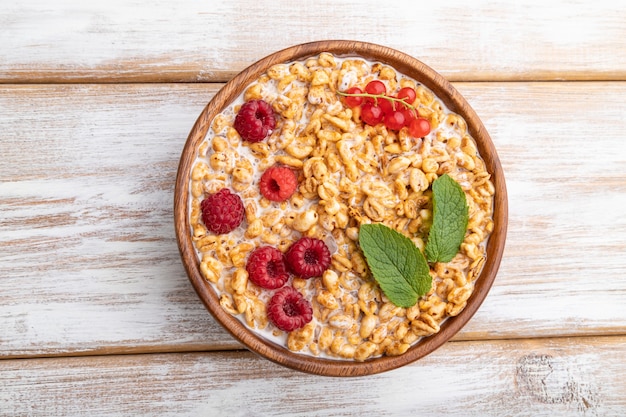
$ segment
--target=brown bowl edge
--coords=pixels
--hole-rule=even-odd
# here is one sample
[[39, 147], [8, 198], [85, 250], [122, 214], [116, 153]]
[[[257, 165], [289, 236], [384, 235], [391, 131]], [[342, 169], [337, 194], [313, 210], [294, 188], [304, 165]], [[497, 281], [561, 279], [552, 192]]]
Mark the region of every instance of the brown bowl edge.
[[[186, 272], [197, 294], [214, 318], [224, 326], [229, 333], [252, 351], [274, 362], [292, 369], [323, 376], [364, 376], [391, 370], [415, 361], [431, 353], [455, 335], [471, 318], [482, 304], [494, 281], [501, 261], [506, 238], [508, 219], [508, 200], [505, 182], [500, 161], [490, 137], [483, 124], [469, 104], [447, 80], [424, 63], [400, 51], [372, 43], [344, 40], [327, 40], [296, 45], [273, 53], [249, 66], [227, 83], [204, 108], [190, 132], [182, 152], [176, 178], [174, 206], [175, 225], [177, 242]], [[438, 333], [422, 339], [401, 356], [385, 356], [361, 362], [327, 359], [297, 354], [262, 338], [251, 331], [237, 319], [222, 309], [217, 295], [201, 275], [194, 247], [190, 237], [190, 226], [188, 222], [188, 188], [191, 166], [196, 150], [205, 137], [214, 116], [272, 65], [306, 58], [322, 52], [329, 52], [339, 56], [359, 56], [387, 64], [427, 86], [453, 111], [463, 115], [467, 123], [470, 134], [476, 141], [479, 152], [492, 176], [496, 191], [493, 217], [495, 226], [487, 245], [487, 259], [466, 307], [459, 315], [446, 319]]]

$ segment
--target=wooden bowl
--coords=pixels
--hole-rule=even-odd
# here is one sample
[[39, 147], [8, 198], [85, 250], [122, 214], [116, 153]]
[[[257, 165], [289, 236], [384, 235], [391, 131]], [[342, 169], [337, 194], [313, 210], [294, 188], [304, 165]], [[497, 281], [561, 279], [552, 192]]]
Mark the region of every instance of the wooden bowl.
[[[420, 61], [399, 51], [375, 44], [353, 41], [331, 40], [301, 44], [274, 53], [249, 66], [226, 84], [205, 107], [192, 128], [182, 152], [176, 180], [174, 208], [176, 235], [183, 263], [193, 287], [208, 310], [235, 338], [252, 351], [270, 360], [287, 367], [309, 373], [328, 376], [359, 376], [378, 373], [394, 369], [415, 361], [432, 352], [451, 338], [470, 320], [485, 298], [496, 276], [505, 244], [508, 217], [507, 196], [504, 177], [498, 156], [488, 133], [473, 109], [452, 85], [435, 71]], [[433, 91], [452, 111], [464, 117], [468, 126], [468, 130], [476, 142], [496, 189], [493, 218], [495, 226], [487, 244], [487, 258], [481, 274], [475, 282], [475, 289], [464, 310], [458, 315], [444, 320], [438, 333], [422, 339], [401, 356], [385, 356], [361, 362], [319, 358], [292, 352], [257, 335], [220, 306], [217, 294], [201, 274], [191, 235], [188, 207], [190, 172], [199, 146], [204, 139], [213, 118], [252, 82], [273, 65], [306, 58], [322, 52], [327, 52], [341, 56], [358, 56], [387, 64], [422, 83]]]

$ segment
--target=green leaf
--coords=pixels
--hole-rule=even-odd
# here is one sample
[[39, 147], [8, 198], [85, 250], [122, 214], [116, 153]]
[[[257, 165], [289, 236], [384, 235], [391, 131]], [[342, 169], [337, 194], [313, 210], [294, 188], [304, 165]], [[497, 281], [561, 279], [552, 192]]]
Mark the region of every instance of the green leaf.
[[364, 224], [360, 226], [359, 237], [359, 243], [371, 271], [375, 279], [388, 299], [397, 306], [406, 308], [415, 305], [418, 299], [431, 289], [432, 279], [429, 273], [429, 267], [424, 256], [410, 239], [398, 232], [382, 224]]
[[425, 253], [429, 262], [450, 262], [458, 252], [465, 235], [468, 223], [468, 207], [465, 194], [460, 185], [446, 173], [435, 180], [432, 185], [433, 197], [433, 222], [429, 232]]

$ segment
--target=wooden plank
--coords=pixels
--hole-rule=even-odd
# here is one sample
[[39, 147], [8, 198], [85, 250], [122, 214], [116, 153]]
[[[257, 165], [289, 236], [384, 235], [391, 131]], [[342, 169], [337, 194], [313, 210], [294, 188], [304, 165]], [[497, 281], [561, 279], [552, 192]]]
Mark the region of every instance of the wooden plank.
[[[0, 289], [0, 354], [1, 358], [95, 353], [232, 349], [240, 346], [209, 317], [193, 292], [180, 263], [172, 222], [172, 196], [179, 153], [196, 117], [220, 84], [130, 84], [124, 85], [0, 85], [0, 134]], [[626, 147], [621, 145], [626, 125], [626, 82], [557, 83], [455, 83], [482, 118], [499, 151], [509, 188], [510, 221], [508, 242], [498, 278], [486, 302], [456, 340], [584, 335], [618, 335], [626, 330], [626, 221], [623, 215], [626, 198]]]
[[[626, 327], [626, 305], [624, 301], [626, 254], [626, 151], [622, 139], [626, 121], [622, 115], [626, 109], [626, 83], [527, 83], [513, 84], [462, 84], [457, 86], [481, 116], [499, 151], [509, 191], [509, 233], [500, 274], [484, 305], [466, 329], [472, 338], [488, 333], [492, 337], [507, 337], [508, 330], [501, 331], [498, 321], [517, 323], [515, 327], [526, 337], [539, 333], [547, 335], [577, 335], [583, 328], [601, 334], [623, 334]], [[555, 334], [545, 322], [557, 317], [560, 324]]]
[[0, 82], [222, 82], [255, 61], [273, 52], [298, 43], [329, 39], [349, 39], [377, 43], [401, 50], [420, 59], [454, 81], [481, 80], [625, 80], [626, 74], [623, 57], [626, 50], [626, 7], [616, 7], [611, 0], [584, 2], [531, 0], [526, 2], [477, 0], [469, 8], [464, 0], [444, 0], [431, 7], [408, 0], [398, 2], [392, 7], [382, 7], [379, 1], [352, 0], [340, 2], [329, 0], [310, 2], [275, 1], [270, 8], [265, 3], [248, 0], [205, 2], [194, 0], [178, 1], [174, 7], [168, 0], [86, 2], [79, 0], [25, 0], [4, 5], [0, 19]]
[[38, 416], [87, 414], [91, 416], [136, 415], [165, 416], [229, 415], [235, 416], [264, 415], [297, 416], [320, 415], [328, 416], [365, 415], [396, 416], [415, 415], [481, 417], [510, 415], [523, 416], [618, 416], [626, 414], [626, 386], [618, 376], [626, 374], [626, 337], [587, 338], [568, 339], [471, 342], [451, 342], [422, 360], [402, 368], [374, 376], [348, 379], [311, 376], [281, 367], [248, 352], [227, 352], [108, 356], [0, 361], [0, 414], [8, 416], [23, 415]]
[[0, 157], [4, 162], [0, 168], [2, 213], [0, 220], [0, 287], [0, 321], [3, 327], [0, 337], [2, 355], [32, 355], [87, 351], [97, 353], [121, 348], [134, 350], [138, 346], [157, 351], [173, 344], [195, 349], [239, 347], [209, 316], [188, 282], [178, 254], [173, 225], [173, 189], [178, 160], [187, 134], [200, 111], [216, 91], [218, 85], [122, 86], [6, 86], [0, 94], [0, 108], [12, 110], [0, 116], [2, 126], [8, 126], [0, 135]]

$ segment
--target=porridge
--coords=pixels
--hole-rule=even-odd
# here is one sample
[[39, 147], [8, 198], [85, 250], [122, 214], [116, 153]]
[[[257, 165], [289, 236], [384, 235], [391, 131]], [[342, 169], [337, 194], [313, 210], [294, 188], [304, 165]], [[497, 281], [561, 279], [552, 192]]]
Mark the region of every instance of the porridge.
[[[463, 118], [448, 109], [428, 88], [387, 65], [355, 57], [340, 57], [324, 53], [305, 60], [275, 65], [245, 89], [238, 98], [214, 118], [193, 164], [190, 185], [190, 222], [201, 273], [217, 293], [222, 307], [260, 335], [295, 352], [320, 357], [361, 361], [383, 355], [401, 355], [422, 338], [438, 332], [444, 319], [460, 314], [468, 301], [486, 258], [486, 243], [493, 228], [492, 212], [495, 189]], [[437, 211], [434, 202], [433, 183], [444, 176], [454, 181], [465, 201], [466, 218], [455, 253], [447, 260], [427, 260], [428, 289], [410, 305], [403, 305], [382, 289], [359, 239], [362, 225], [382, 225], [410, 242], [422, 258]], [[396, 256], [397, 248], [391, 246], [384, 250]]]

